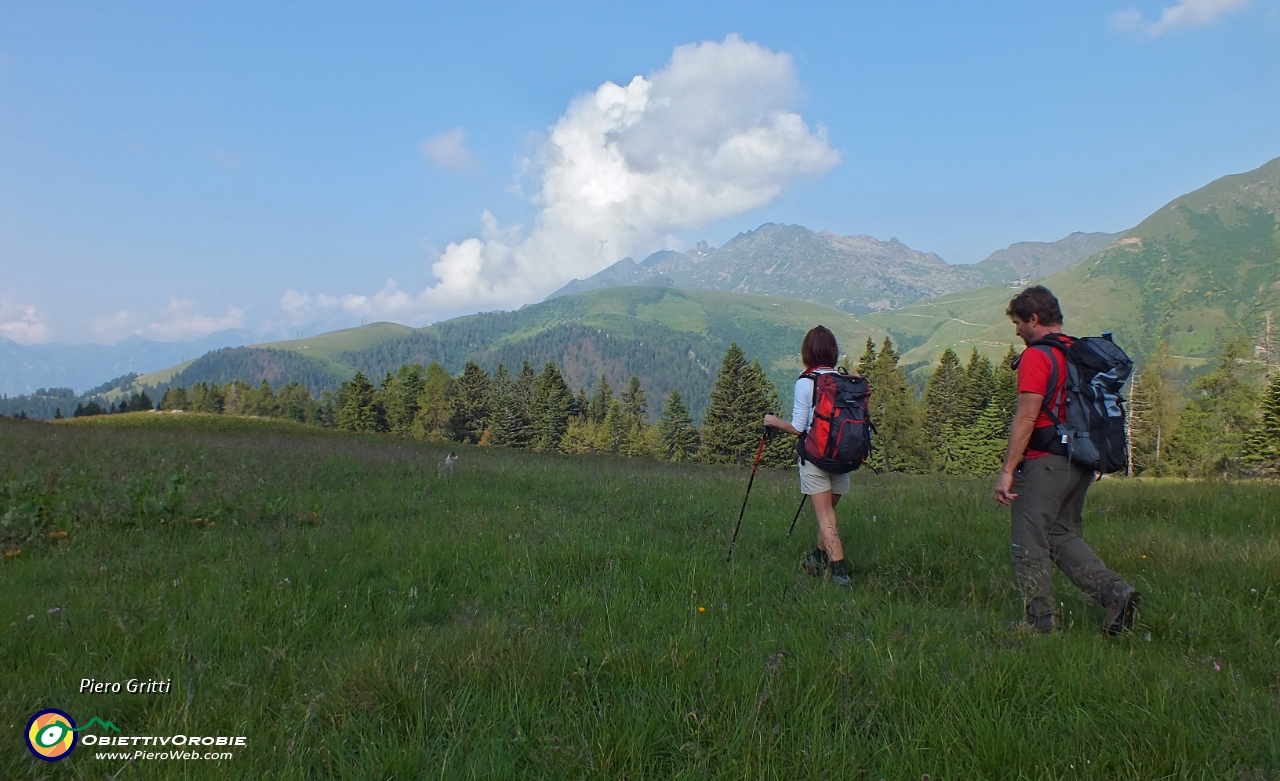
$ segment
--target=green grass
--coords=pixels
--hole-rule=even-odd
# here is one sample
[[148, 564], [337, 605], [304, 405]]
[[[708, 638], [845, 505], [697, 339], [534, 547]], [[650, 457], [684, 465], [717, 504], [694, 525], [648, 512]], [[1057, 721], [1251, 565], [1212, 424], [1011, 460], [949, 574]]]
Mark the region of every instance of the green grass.
[[[0, 757], [3, 778], [417, 779], [422, 778], [994, 778], [1275, 779], [1280, 777], [1280, 582], [1280, 490], [1275, 485], [1104, 481], [1090, 492], [1085, 534], [1105, 560], [1147, 595], [1136, 633], [1114, 639], [1100, 635], [1101, 610], [1060, 581], [1066, 632], [1056, 637], [1009, 635], [1000, 624], [1020, 613], [1009, 566], [1007, 516], [994, 506], [986, 480], [854, 474], [853, 492], [838, 510], [856, 587], [845, 591], [799, 573], [796, 562], [812, 547], [813, 519], [807, 512], [792, 540], [785, 534], [798, 497], [793, 473], [762, 473], [756, 481], [732, 565], [723, 560], [747, 478], [743, 470], [463, 447], [456, 474], [437, 477], [441, 447], [383, 437], [347, 435], [253, 419], [136, 414], [58, 424], [0, 421], [0, 536], [20, 555], [0, 560], [1, 715], [10, 736]], [[98, 761], [86, 745], [55, 766], [33, 760], [17, 737], [31, 714], [43, 706], [112, 721], [126, 734], [245, 734], [250, 744], [219, 762]], [[173, 678], [170, 695], [78, 694], [81, 679]]]

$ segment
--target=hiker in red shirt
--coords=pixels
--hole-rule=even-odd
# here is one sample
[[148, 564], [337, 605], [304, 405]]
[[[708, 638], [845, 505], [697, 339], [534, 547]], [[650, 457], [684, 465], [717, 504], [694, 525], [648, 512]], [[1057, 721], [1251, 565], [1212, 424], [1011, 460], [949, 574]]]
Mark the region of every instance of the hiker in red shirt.
[[[1087, 491], [1096, 473], [1071, 462], [1048, 410], [1052, 410], [1059, 421], [1066, 418], [1068, 370], [1066, 351], [1075, 340], [1062, 333], [1063, 317], [1057, 298], [1046, 288], [1038, 285], [1025, 289], [1010, 301], [1006, 313], [1013, 322], [1017, 334], [1028, 346], [1016, 363], [1018, 400], [1010, 430], [1007, 452], [995, 489], [996, 501], [1011, 508], [1011, 540], [1014, 574], [1024, 593], [1025, 615], [1019, 624], [1047, 634], [1059, 628], [1052, 591], [1052, 565], [1056, 564], [1077, 587], [1089, 594], [1107, 609], [1104, 627], [1110, 635], [1131, 629], [1140, 594], [1118, 575], [1110, 570], [1082, 539], [1082, 513]], [[1030, 345], [1047, 338], [1054, 344]]]

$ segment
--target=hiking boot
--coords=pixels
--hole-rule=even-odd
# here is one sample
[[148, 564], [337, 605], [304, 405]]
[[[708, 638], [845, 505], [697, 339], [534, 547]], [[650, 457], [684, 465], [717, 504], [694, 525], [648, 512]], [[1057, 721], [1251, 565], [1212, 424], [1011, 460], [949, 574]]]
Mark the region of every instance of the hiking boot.
[[838, 561], [830, 561], [829, 566], [831, 573], [831, 582], [837, 586], [846, 587], [851, 587], [851, 580], [847, 572], [844, 559], [842, 559]]
[[1032, 635], [1037, 634], [1048, 635], [1060, 633], [1061, 629], [1055, 616], [1051, 615], [1046, 618], [1033, 619], [1029, 616], [1024, 616], [1021, 620], [1004, 622], [1004, 628], [1013, 635]]
[[1104, 627], [1108, 635], [1115, 636], [1132, 629], [1135, 619], [1137, 607], [1141, 599], [1140, 593], [1132, 587], [1128, 587], [1107, 609]]
[[811, 576], [821, 576], [827, 568], [829, 561], [828, 557], [825, 551], [821, 549], [815, 549], [815, 551], [808, 555], [801, 563], [802, 568]]

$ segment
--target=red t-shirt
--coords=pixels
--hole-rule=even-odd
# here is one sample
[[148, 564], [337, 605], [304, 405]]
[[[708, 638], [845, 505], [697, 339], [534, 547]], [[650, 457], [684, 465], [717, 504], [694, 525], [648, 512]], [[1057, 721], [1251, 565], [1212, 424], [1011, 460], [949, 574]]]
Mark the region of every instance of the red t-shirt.
[[[1037, 347], [1024, 350], [1019, 360], [1017, 378], [1017, 389], [1019, 393], [1026, 392], [1042, 395], [1047, 399], [1051, 396], [1054, 411], [1061, 421], [1067, 396], [1063, 390], [1067, 380], [1067, 368], [1064, 354], [1058, 350], [1049, 348], [1058, 369], [1057, 383], [1051, 395], [1049, 385], [1053, 366], [1044, 348]], [[1036, 429], [1052, 426], [1052, 421], [1043, 406], [1035, 422]], [[1046, 456], [1051, 454], [1028, 447], [1023, 457], [1030, 459]], [[1075, 340], [1071, 337], [1063, 335], [1059, 337], [1065, 347], [1069, 347]]]

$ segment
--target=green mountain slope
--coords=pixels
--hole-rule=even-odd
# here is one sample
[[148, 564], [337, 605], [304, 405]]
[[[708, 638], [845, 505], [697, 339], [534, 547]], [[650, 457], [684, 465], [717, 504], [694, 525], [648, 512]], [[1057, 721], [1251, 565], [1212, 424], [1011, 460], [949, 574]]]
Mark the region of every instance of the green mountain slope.
[[[1256, 338], [1267, 311], [1280, 311], [1280, 161], [1279, 157], [1252, 172], [1228, 176], [1172, 201], [1087, 261], [1043, 280], [1062, 300], [1068, 333], [1086, 334], [1111, 330], [1130, 353], [1140, 357], [1150, 352], [1161, 338], [1168, 340], [1174, 354], [1195, 365], [1215, 353], [1223, 342], [1237, 335]], [[911, 348], [903, 358], [908, 362], [933, 361], [947, 346], [967, 353], [972, 345], [994, 358], [1016, 339], [1003, 310], [1017, 288], [994, 286], [918, 302], [895, 311], [866, 315], [861, 322], [903, 335]]]
[[788, 404], [791, 385], [800, 367], [798, 352], [804, 333], [819, 322], [833, 329], [844, 349], [858, 356], [867, 337], [882, 338], [885, 332], [842, 311], [797, 300], [766, 296], [642, 287], [619, 287], [565, 296], [510, 312], [490, 312], [458, 318], [420, 329], [383, 323], [297, 340], [215, 351], [181, 368], [138, 378], [133, 390], [208, 381], [224, 383], [236, 378], [251, 383], [300, 381], [315, 392], [335, 388], [359, 369], [375, 381], [404, 363], [439, 361], [451, 374], [459, 374], [467, 361], [475, 361], [491, 373], [501, 361], [514, 371], [527, 359], [537, 368], [552, 360], [561, 368], [571, 386], [593, 392], [602, 373], [619, 390], [633, 374], [640, 377], [653, 415], [673, 388], [679, 388], [694, 416], [701, 416], [725, 350], [734, 341], [752, 358], [759, 360]]

